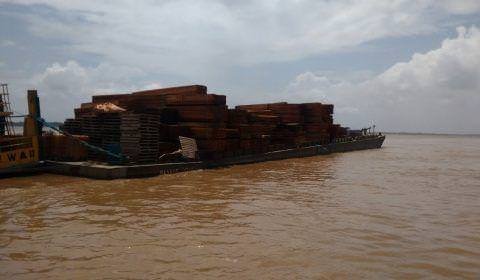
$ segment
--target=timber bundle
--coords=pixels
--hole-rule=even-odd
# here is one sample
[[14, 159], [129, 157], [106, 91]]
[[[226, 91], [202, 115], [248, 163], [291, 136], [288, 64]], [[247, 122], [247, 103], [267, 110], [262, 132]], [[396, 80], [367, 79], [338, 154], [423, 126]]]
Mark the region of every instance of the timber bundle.
[[[93, 96], [90, 103], [85, 103], [74, 110], [75, 118], [65, 120], [62, 129], [72, 134], [85, 136], [89, 143], [128, 156], [130, 163], [154, 163], [180, 148], [179, 136], [187, 137], [195, 139], [198, 147], [198, 158], [202, 160], [213, 160], [319, 144], [326, 144], [338, 137], [343, 137], [346, 133], [346, 129], [332, 122], [333, 105], [317, 103], [290, 104], [285, 102], [265, 104], [239, 105], [234, 108], [227, 108], [225, 95], [209, 94], [205, 85], [187, 86], [140, 91], [127, 94], [99, 95]], [[89, 150], [87, 160], [109, 161], [104, 155]]]

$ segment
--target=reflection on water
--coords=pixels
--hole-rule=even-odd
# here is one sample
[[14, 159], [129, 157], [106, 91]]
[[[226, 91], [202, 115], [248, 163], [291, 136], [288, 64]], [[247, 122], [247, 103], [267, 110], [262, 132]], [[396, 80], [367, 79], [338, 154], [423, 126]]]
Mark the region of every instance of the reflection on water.
[[238, 166], [228, 168], [175, 174], [146, 179], [103, 181], [48, 175], [0, 180], [0, 279], [19, 278], [168, 278], [183, 279], [202, 278], [271, 279], [310, 278], [319, 279], [342, 278], [480, 278], [480, 137], [406, 136], [390, 135], [383, 149]]

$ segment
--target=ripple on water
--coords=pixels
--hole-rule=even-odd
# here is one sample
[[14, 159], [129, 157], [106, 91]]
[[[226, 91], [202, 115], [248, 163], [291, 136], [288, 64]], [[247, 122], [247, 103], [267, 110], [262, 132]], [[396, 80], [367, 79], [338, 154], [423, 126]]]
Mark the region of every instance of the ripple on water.
[[49, 175], [0, 180], [0, 278], [139, 278], [230, 278], [234, 279], [269, 278], [331, 279], [358, 278], [436, 279], [467, 278], [480, 278], [480, 210], [478, 206], [480, 199], [480, 138], [468, 137], [389, 135], [384, 149], [255, 164], [161, 176], [156, 178], [107, 181], [101, 181]]

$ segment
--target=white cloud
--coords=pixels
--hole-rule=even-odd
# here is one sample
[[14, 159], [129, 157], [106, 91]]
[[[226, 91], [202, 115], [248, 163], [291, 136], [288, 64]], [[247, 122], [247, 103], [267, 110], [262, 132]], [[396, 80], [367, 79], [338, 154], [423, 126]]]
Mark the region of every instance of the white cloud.
[[[170, 80], [200, 83], [215, 80], [233, 81], [231, 68], [254, 69], [257, 64], [275, 62], [296, 61], [295, 68], [302, 67], [302, 59], [321, 54], [341, 52], [375, 40], [396, 37], [403, 38], [449, 30], [465, 17], [457, 15], [474, 15], [480, 13], [480, 0], [396, 0], [392, 1], [350, 0], [306, 0], [298, 1], [276, 0], [241, 1], [217, 0], [206, 1], [186, 0], [171, 1], [129, 0], [68, 1], [58, 0], [0, 0], [0, 2], [23, 5], [41, 4], [49, 6], [52, 10], [36, 6], [14, 14], [22, 24], [26, 24], [32, 34], [49, 39], [43, 42], [62, 42], [42, 49], [32, 46], [25, 51], [53, 52], [46, 60], [50, 66], [27, 83], [19, 80], [29, 76], [29, 65], [40, 65], [34, 61], [28, 61], [18, 74], [17, 88], [24, 90], [26, 84], [39, 88], [42, 96], [47, 100], [44, 111], [49, 119], [60, 120], [82, 101], [87, 101], [93, 92], [155, 87], [159, 82], [146, 78], [156, 75]], [[471, 106], [478, 105], [478, 30], [461, 28], [457, 38], [445, 40], [441, 48], [424, 54], [415, 54], [409, 62], [397, 64], [376, 77], [368, 72], [334, 75], [330, 73], [308, 72], [298, 76], [283, 95], [292, 101], [325, 99], [335, 103], [340, 120], [359, 126], [374, 118], [385, 128], [394, 127], [399, 130], [409, 130], [409, 125], [414, 124], [415, 129], [430, 130], [447, 129], [461, 131], [479, 127], [474, 120], [478, 116]], [[266, 100], [266, 96], [252, 93], [254, 85], [231, 85], [241, 92], [249, 92], [238, 99], [244, 103], [256, 98]], [[97, 67], [86, 67], [84, 61], [101, 61]], [[75, 60], [63, 64], [50, 62], [64, 61], [65, 57]], [[48, 62], [58, 52], [64, 57]], [[285, 81], [273, 80], [266, 82], [280, 84]], [[444, 112], [455, 112], [445, 117]], [[339, 62], [344, 66], [349, 62]]]
[[467, 0], [459, 1], [445, 0], [441, 0], [437, 3], [447, 11], [454, 14], [470, 14], [475, 13], [480, 11], [480, 1], [476, 0]]
[[359, 83], [351, 82], [346, 80], [336, 81], [324, 76], [309, 72], [298, 75], [290, 85], [284, 94], [290, 101], [307, 100], [317, 100], [321, 99], [335, 104], [339, 120], [353, 126], [367, 125], [370, 121], [375, 120], [384, 130], [463, 133], [480, 133], [480, 65], [480, 30], [475, 27], [468, 28], [458, 27], [458, 34], [456, 38], [444, 40], [441, 47], [423, 54], [415, 54], [408, 62], [396, 64], [384, 72], [372, 78]]
[[21, 4], [45, 4], [62, 11], [62, 17], [50, 17], [34, 14], [25, 15], [33, 32], [40, 36], [69, 39], [77, 51], [100, 54], [109, 62], [115, 64], [119, 63], [142, 68], [147, 71], [158, 70], [185, 74], [221, 71], [222, 66], [245, 65], [276, 61], [290, 61], [327, 52], [334, 52], [380, 38], [406, 36], [432, 32], [448, 23], [450, 14], [472, 14], [480, 11], [478, 1], [470, 0], [453, 1], [421, 0], [372, 1], [368, 0], [352, 1], [321, 1], [315, 0], [295, 1], [273, 0], [233, 2], [229, 1], [205, 1], [187, 0], [154, 2], [149, 0], [131, 1], [106, 1], [15, 0], [10, 2]]
[[124, 93], [134, 89], [143, 88], [147, 84], [150, 86], [159, 84], [143, 80], [145, 73], [138, 69], [122, 66], [116, 66], [108, 64], [101, 64], [96, 67], [84, 67], [80, 65], [75, 61], [69, 61], [63, 65], [59, 63], [55, 63], [48, 67], [41, 73], [34, 76], [30, 82], [32, 88], [34, 87], [39, 90], [39, 94], [42, 104], [42, 112], [47, 120], [56, 121], [62, 120], [68, 116], [72, 116], [74, 107], [78, 107], [83, 102], [89, 102], [93, 94]]

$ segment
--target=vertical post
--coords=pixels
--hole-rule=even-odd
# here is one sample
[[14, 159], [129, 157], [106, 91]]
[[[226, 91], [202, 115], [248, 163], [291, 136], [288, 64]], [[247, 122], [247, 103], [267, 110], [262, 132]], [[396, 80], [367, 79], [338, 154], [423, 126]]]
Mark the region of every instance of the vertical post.
[[39, 149], [39, 154], [41, 160], [43, 157], [43, 149], [39, 142], [42, 130], [42, 124], [38, 120], [40, 117], [40, 107], [38, 95], [36, 90], [27, 90], [28, 109], [29, 115], [25, 117], [24, 126], [24, 137], [32, 137], [32, 141], [38, 145]]
[[27, 92], [28, 104], [28, 108], [29, 116], [33, 117], [35, 120], [36, 125], [35, 126], [37, 130], [37, 135], [40, 135], [42, 130], [42, 124], [36, 120], [41, 117], [39, 100], [37, 90], [28, 90]]
[[3, 96], [4, 95], [0, 94], [0, 136], [5, 136], [5, 131], [6, 119], [4, 115], [5, 113], [5, 109], [4, 105]]

